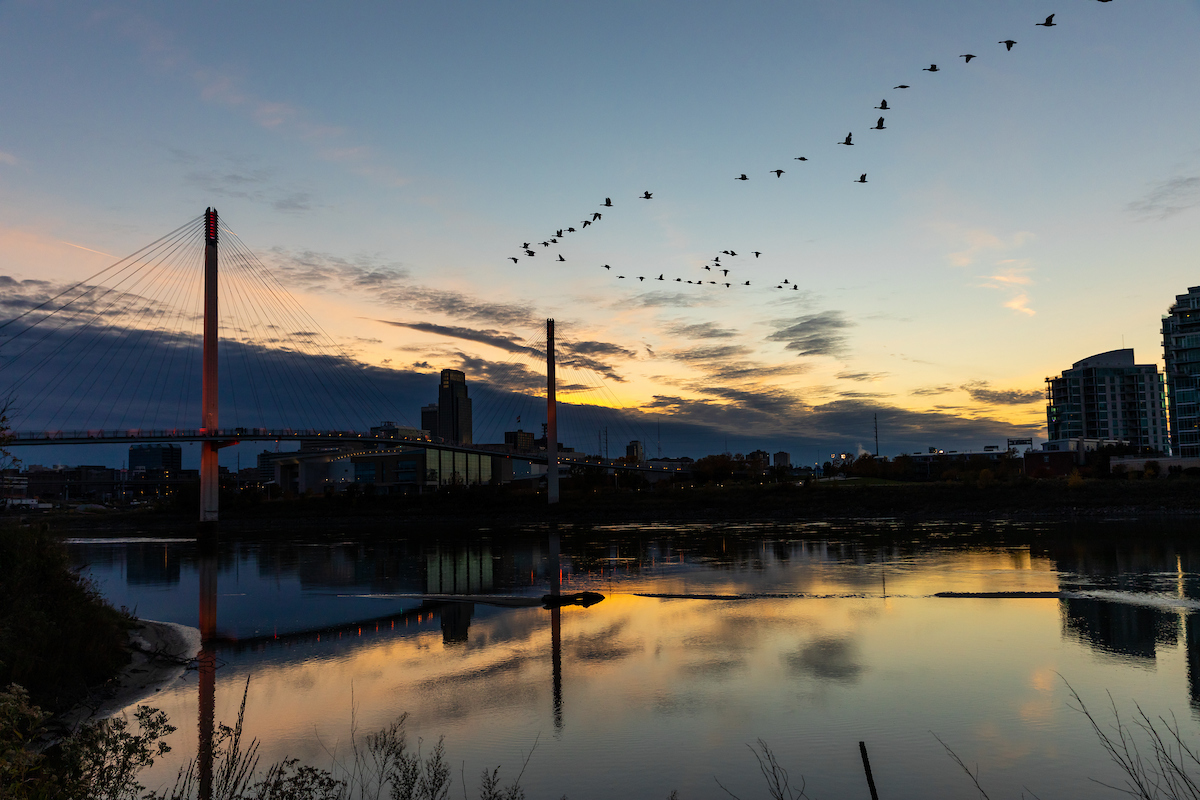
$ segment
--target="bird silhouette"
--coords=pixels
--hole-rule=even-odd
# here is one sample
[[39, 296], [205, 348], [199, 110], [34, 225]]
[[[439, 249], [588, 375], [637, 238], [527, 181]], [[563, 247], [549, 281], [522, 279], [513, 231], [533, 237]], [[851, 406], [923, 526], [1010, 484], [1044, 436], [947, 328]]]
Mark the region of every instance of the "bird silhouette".
[[880, 117], [876, 123], [878, 124], [871, 129], [882, 130], [886, 129], [884, 125], [884, 117]]
[[781, 177], [782, 174], [784, 174], [784, 170], [780, 169], [775, 169], [777, 170], [770, 170], [769, 172], [776, 174], [777, 178]]
[[751, 285], [750, 281], [746, 281], [743, 285], [745, 286], [749, 286]]
[[1010, 52], [1012, 48], [1017, 42], [1011, 39], [1009, 40], [1004, 40], [997, 43], [1000, 43], [1006, 45], [1006, 49]]
[[778, 289], [782, 289], [783, 288], [782, 285], [778, 285], [774, 288]]
[[1039, 23], [1035, 23], [1035, 25], [1047, 27], [1051, 27], [1057, 25], [1053, 21], [1055, 14], [1051, 14], [1046, 18], [1044, 22]]
[[844, 141], [838, 143], [841, 144], [851, 146], [853, 145], [852, 138], [852, 133], [848, 133]]
[[685, 282], [688, 284], [691, 285], [693, 284], [693, 281], [689, 280]]
[[809, 160], [808, 159], [807, 157], [795, 157], [794, 160], [805, 161]]
[[787, 285], [789, 284], [789, 280], [787, 279], [785, 279], [781, 282], [785, 285]]
[[909, 85], [905, 85], [901, 84], [903, 85], [898, 85], [892, 88], [897, 89], [906, 89], [911, 87]]
[[977, 57], [973, 54], [963, 54], [959, 56], [965, 59], [965, 63], [969, 63], [971, 59]]
[[882, 99], [880, 106], [874, 107], [881, 110], [890, 110], [887, 104], [886, 99]]
[[516, 257], [509, 257], [509, 260], [513, 261], [514, 264], [518, 263], [518, 258]]
[[567, 230], [567, 232], [575, 232], [576, 230], [575, 228], [571, 227], [570, 226]]
[[708, 265], [705, 265], [703, 268], [704, 270], [711, 271], [712, 268]]
[[551, 238], [549, 241], [552, 243], [557, 243], [559, 239], [555, 238]]
[[940, 71], [937, 66], [936, 64], [931, 64], [930, 68], [925, 68], [921, 71], [926, 71], [935, 72]]
[[526, 256], [531, 257], [533, 257], [537, 254], [533, 251], [528, 249], [525, 252]]
[[648, 191], [647, 191], [639, 198], [642, 199], [652, 199], [652, 193]]
[[736, 180], [747, 181], [748, 179], [747, 175], [743, 173], [737, 178], [734, 179]]
[[798, 290], [798, 285], [796, 285], [794, 284], [792, 288], [794, 290]]
[[645, 277], [643, 276], [638, 276], [639, 283], [645, 280]]
[[709, 284], [711, 285], [715, 285], [718, 283], [715, 281], [709, 281]]
[[549, 245], [549, 241], [545, 241], [541, 243], [543, 247], [548, 247]]
[[561, 238], [562, 236], [563, 238], [563, 231], [564, 230], [560, 229], [556, 232], [556, 236]]
[[757, 259], [761, 254], [761, 252], [759, 251], [753, 251], [753, 253]]
[[723, 285], [727, 288], [728, 288], [732, 285], [729, 283], [725, 283], [721, 285]]
[[606, 198], [604, 204], [605, 207], [612, 207], [612, 203], [611, 198]]
[[557, 258], [558, 261], [561, 262], [565, 262], [565, 258], [562, 257], [560, 253]]
[[618, 279], [624, 279], [626, 276], [621, 275], [617, 275]]
[[731, 250], [730, 252], [729, 250], [729, 255], [732, 257], [736, 257], [737, 255], [737, 253], [736, 252]]
[[611, 266], [606, 264], [604, 265], [602, 265], [604, 269], [609, 270], [611, 270]]
[[581, 222], [581, 227], [586, 227], [593, 223], [589, 220], [585, 220]]
[[664, 278], [663, 274], [659, 274], [661, 275], [655, 280], [662, 281], [664, 280]]
[[730, 270], [728, 269], [722, 269], [720, 270], [723, 274], [726, 278]]
[[[673, 280], [676, 282], [682, 282], [683, 279], [681, 278], [677, 278]], [[689, 282], [690, 284], [690, 281]]]
[[866, 177], [866, 173], [863, 173], [857, 181], [851, 181], [854, 182], [865, 183], [867, 182]]
[[599, 212], [593, 212], [593, 215], [592, 220], [595, 221], [599, 220], [603, 217], [602, 216]]
[[[713, 259], [714, 263], [720, 263], [720, 256], [718, 256]], [[721, 251], [724, 252], [728, 252], [726, 251]]]
[[522, 249], [527, 249], [531, 246], [531, 242], [526, 242], [522, 244]]
[[[732, 252], [728, 250], [723, 250], [722, 253], [728, 255], [732, 255]], [[720, 260], [718, 259], [720, 258], [716, 259], [714, 260]]]

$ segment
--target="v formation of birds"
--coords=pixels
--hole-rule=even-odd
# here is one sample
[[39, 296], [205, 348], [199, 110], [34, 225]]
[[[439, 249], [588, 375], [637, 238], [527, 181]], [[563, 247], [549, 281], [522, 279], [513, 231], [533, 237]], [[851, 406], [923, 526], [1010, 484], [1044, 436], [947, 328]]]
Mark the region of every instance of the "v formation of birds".
[[[731, 260], [721, 261], [721, 255], [731, 259], [738, 257], [738, 253], [731, 249], [722, 251], [703, 265], [702, 269], [711, 275], [697, 279], [678, 277], [667, 278], [663, 272], [656, 277], [649, 275], [624, 275], [618, 270], [614, 273], [612, 265], [604, 264], [601, 268], [614, 275], [614, 279], [636, 279], [640, 284], [648, 280], [680, 283], [685, 285], [731, 287], [749, 287], [753, 285], [772, 286], [774, 290], [787, 290], [798, 291], [800, 287], [795, 281], [787, 279], [763, 282], [730, 278], [730, 273], [734, 271]], [[535, 247], [549, 248], [552, 244], [560, 244], [566, 235], [574, 233], [602, 220], [603, 214], [596, 210], [578, 223], [579, 228], [571, 226], [558, 229], [553, 236], [537, 243], [525, 242], [520, 246], [524, 257], [533, 259], [537, 254]], [[1057, 26], [1054, 20], [1056, 14], [1051, 14], [1035, 25], [1047, 28]], [[1018, 42], [1010, 38], [997, 43], [1005, 47], [1005, 52], [1010, 52]], [[884, 116], [880, 116], [870, 130], [887, 130]], [[852, 131], [838, 145], [855, 146]], [[780, 180], [786, 171], [781, 168], [765, 172]], [[875, 109], [886, 111], [894, 110], [884, 98]], [[944, 71], [935, 63], [921, 70], [932, 73]], [[967, 64], [979, 56], [967, 53], [959, 56]], [[654, 200], [654, 194], [645, 190], [637, 199]], [[862, 173], [853, 183], [867, 184], [867, 173]], [[893, 86], [894, 91], [913, 88], [906, 83]], [[606, 197], [602, 208], [614, 208], [612, 199]], [[749, 175], [741, 172], [734, 180], [750, 181]], [[807, 156], [799, 156], [792, 159], [801, 162], [809, 161]], [[567, 262], [561, 253], [557, 253], [556, 262]], [[764, 253], [757, 251], [750, 251], [756, 260]], [[520, 257], [510, 256], [509, 260], [516, 264], [520, 262]], [[712, 280], [716, 273], [720, 273], [720, 279]], [[1098, 2], [1110, 2], [1113, 0], [1098, 0]]]

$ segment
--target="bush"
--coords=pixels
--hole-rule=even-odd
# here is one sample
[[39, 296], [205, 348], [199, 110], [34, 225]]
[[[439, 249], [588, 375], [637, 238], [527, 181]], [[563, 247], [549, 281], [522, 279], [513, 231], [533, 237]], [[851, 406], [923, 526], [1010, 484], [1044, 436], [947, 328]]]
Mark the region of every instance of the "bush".
[[64, 547], [44, 529], [9, 527], [0, 534], [0, 687], [15, 683], [24, 687], [35, 705], [57, 712], [78, 701], [88, 688], [111, 678], [129, 659], [124, 647], [130, 618], [107, 604], [90, 584], [69, 567]]

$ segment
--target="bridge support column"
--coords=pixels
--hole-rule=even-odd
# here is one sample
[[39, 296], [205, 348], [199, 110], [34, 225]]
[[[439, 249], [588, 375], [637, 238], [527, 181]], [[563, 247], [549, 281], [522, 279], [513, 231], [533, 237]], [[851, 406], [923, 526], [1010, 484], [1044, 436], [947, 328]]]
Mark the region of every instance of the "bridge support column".
[[559, 488], [557, 440], [556, 390], [554, 340], [554, 319], [547, 319], [547, 342], [546, 347], [547, 369], [547, 476], [548, 504], [555, 504], [559, 503]]
[[[217, 264], [218, 242], [218, 217], [216, 209], [208, 208], [205, 214], [204, 320], [203, 326], [202, 411], [201, 430], [211, 436], [218, 430], [218, 285]], [[200, 489], [200, 519], [201, 523], [217, 521], [219, 508], [219, 483], [218, 452], [220, 444], [214, 440], [201, 442]]]

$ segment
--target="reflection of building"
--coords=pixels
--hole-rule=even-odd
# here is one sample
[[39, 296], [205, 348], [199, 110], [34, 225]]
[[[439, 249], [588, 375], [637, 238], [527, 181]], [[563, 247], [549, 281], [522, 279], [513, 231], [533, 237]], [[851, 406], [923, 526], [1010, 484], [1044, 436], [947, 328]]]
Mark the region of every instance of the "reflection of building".
[[1156, 658], [1156, 645], [1174, 646], [1177, 642], [1177, 614], [1157, 609], [1106, 600], [1075, 598], [1065, 598], [1061, 601], [1064, 629], [1101, 652], [1152, 660]]
[[126, 581], [130, 585], [164, 586], [180, 583], [181, 565], [180, 550], [165, 543], [132, 543], [126, 546]]
[[[1102, 353], [1076, 362], [1059, 377], [1047, 378], [1047, 416], [1049, 444], [1072, 439], [1119, 440], [1143, 450], [1169, 452], [1168, 433], [1163, 378], [1154, 364], [1136, 365], [1132, 348]], [[1061, 448], [1046, 446], [1050, 451]]]
[[471, 401], [468, 397], [465, 376], [462, 371], [446, 369], [441, 372], [438, 401], [438, 427], [437, 434], [447, 441], [462, 444], [469, 444], [473, 443], [472, 432], [472, 414]]
[[466, 602], [453, 602], [442, 605], [439, 614], [444, 644], [465, 643], [469, 638], [469, 627], [475, 604]]
[[[439, 547], [426, 555], [426, 594], [461, 595], [481, 594], [494, 591], [493, 555], [489, 546]], [[439, 613], [444, 644], [466, 642], [474, 607], [471, 602], [452, 602], [442, 606]]]

